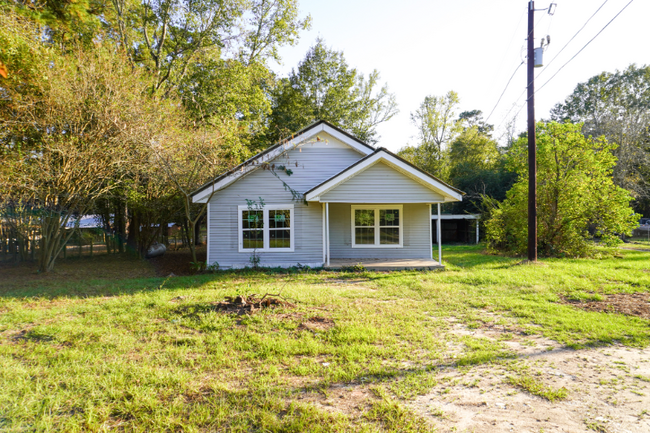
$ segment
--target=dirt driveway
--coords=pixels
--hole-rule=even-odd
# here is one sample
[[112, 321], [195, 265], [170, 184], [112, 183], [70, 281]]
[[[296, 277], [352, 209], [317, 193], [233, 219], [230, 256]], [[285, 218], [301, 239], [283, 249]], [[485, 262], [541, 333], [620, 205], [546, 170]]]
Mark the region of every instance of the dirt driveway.
[[[428, 394], [416, 398], [410, 405], [412, 410], [432, 422], [439, 431], [448, 432], [631, 432], [650, 432], [650, 349], [637, 349], [620, 346], [578, 350], [562, 348], [554, 341], [539, 337], [519, 335], [504, 342], [519, 356], [514, 362], [462, 368], [449, 368], [437, 373], [438, 383]], [[550, 401], [511, 384], [508, 378], [523, 374], [552, 389], [566, 388], [567, 399]], [[481, 338], [499, 339], [505, 331], [503, 327], [469, 329], [461, 323], [454, 323], [452, 318], [451, 331], [459, 335], [470, 335]]]

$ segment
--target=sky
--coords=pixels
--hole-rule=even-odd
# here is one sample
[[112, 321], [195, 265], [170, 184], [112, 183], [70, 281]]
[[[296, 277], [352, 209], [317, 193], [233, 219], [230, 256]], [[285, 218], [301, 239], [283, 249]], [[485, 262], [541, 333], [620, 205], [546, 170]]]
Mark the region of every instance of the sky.
[[[375, 69], [379, 71], [382, 80], [396, 96], [400, 113], [377, 128], [380, 138], [378, 145], [396, 151], [408, 144], [416, 145], [415, 128], [410, 121], [410, 113], [414, 112], [427, 95], [442, 96], [452, 89], [459, 94], [461, 102], [458, 112], [479, 109], [487, 117], [492, 111], [511, 76], [512, 80], [488, 122], [495, 125], [495, 139], [504, 134], [507, 121], [517, 112], [516, 133], [526, 129], [525, 89], [526, 85], [526, 64], [518, 66], [525, 58], [528, 0], [522, 0], [369, 0], [300, 0], [301, 16], [312, 15], [312, 30], [302, 32], [299, 44], [281, 49], [282, 64], [272, 67], [283, 77], [295, 68], [318, 37], [322, 37], [328, 47], [343, 52], [349, 65], [366, 75]], [[650, 15], [650, 0], [554, 0], [557, 6], [552, 16], [544, 10], [535, 11], [535, 46], [539, 46], [541, 37], [549, 34], [551, 41], [544, 54], [545, 67], [536, 69], [536, 116], [538, 120], [548, 118], [552, 107], [566, 98], [578, 84], [604, 71], [623, 70], [634, 62], [639, 66], [650, 64], [649, 34], [647, 20]], [[621, 14], [573, 60], [569, 61], [627, 5]], [[547, 9], [550, 3], [537, 0], [535, 9]]]

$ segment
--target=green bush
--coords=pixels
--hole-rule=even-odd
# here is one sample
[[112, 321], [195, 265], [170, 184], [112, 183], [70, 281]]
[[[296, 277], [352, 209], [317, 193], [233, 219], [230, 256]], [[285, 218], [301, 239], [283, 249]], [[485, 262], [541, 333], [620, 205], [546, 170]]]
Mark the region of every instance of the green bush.
[[[613, 184], [612, 172], [616, 159], [611, 152], [618, 146], [605, 140], [586, 137], [581, 133], [581, 124], [551, 122], [547, 124], [539, 124], [537, 131], [537, 152], [538, 252], [541, 256], [568, 257], [588, 256], [595, 251], [591, 239], [598, 236], [607, 246], [616, 243], [620, 234], [630, 235], [639, 218], [630, 207], [631, 196], [629, 192]], [[501, 203], [493, 203], [486, 224], [486, 238], [489, 250], [520, 254], [525, 254], [527, 247], [528, 166], [527, 161], [527, 138], [523, 137], [514, 143], [509, 155], [508, 166], [518, 174], [518, 180], [508, 192], [506, 200]]]

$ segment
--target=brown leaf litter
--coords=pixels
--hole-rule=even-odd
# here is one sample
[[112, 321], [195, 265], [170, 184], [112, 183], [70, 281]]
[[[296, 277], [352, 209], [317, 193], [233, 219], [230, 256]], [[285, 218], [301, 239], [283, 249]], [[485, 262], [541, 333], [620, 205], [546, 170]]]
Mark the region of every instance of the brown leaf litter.
[[607, 295], [603, 295], [607, 298], [603, 301], [589, 300], [575, 300], [564, 297], [561, 297], [563, 303], [572, 305], [583, 310], [598, 312], [616, 313], [640, 317], [646, 319], [650, 319], [650, 293], [636, 292], [638, 293], [622, 293]]
[[262, 309], [274, 307], [283, 307], [296, 308], [296, 305], [288, 301], [279, 294], [271, 294], [267, 293], [260, 298], [255, 294], [245, 295], [241, 295], [230, 297], [226, 297], [224, 301], [213, 304], [216, 309], [228, 313], [235, 313], [240, 315], [253, 313]]

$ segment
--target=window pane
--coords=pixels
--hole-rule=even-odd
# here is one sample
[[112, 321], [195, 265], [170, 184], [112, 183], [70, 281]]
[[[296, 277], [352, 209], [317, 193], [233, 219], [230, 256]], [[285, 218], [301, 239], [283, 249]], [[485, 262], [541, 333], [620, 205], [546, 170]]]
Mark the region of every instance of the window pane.
[[399, 244], [399, 228], [381, 228], [379, 233], [380, 237], [380, 244], [384, 245]]
[[291, 246], [290, 234], [290, 230], [269, 230], [269, 248], [290, 248]]
[[381, 209], [380, 212], [380, 226], [394, 226], [399, 227], [399, 209]]
[[374, 244], [375, 242], [374, 233], [375, 235], [375, 228], [355, 228], [355, 244]]
[[248, 249], [259, 248], [263, 248], [263, 230], [243, 230], [243, 248]]
[[290, 210], [269, 210], [269, 228], [290, 228]]
[[263, 211], [259, 210], [260, 211], [242, 211], [242, 228], [246, 229], [251, 228], [263, 228]]
[[373, 209], [355, 209], [355, 226], [374, 226], [375, 222], [375, 214]]

